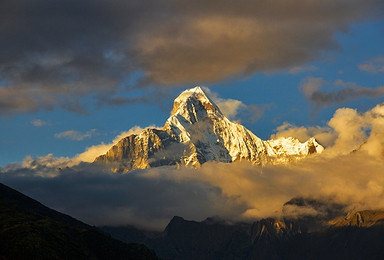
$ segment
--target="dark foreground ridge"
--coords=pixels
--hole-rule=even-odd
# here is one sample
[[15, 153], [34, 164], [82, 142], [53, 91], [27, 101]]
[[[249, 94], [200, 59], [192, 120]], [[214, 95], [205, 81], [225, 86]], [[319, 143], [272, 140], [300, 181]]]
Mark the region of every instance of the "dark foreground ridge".
[[[364, 211], [345, 218], [346, 225], [342, 226], [340, 220], [337, 225], [324, 227], [316, 231], [306, 231], [308, 227], [300, 225], [300, 221], [277, 221], [273, 219], [264, 219], [250, 224], [242, 223], [235, 224], [211, 218], [201, 222], [189, 221], [179, 217], [174, 217], [163, 232], [158, 233], [144, 232], [132, 227], [104, 227], [103, 229], [122, 241], [143, 243], [154, 249], [158, 256], [167, 259], [274, 259], [380, 259], [384, 259], [384, 226], [382, 220], [377, 220], [374, 224], [367, 227], [360, 226], [353, 221], [349, 221], [350, 217], [359, 218], [377, 214], [368, 211]], [[371, 221], [366, 219], [367, 223]]]
[[110, 237], [97, 229], [81, 222], [69, 216], [59, 213], [24, 195], [0, 183], [0, 259], [113, 259], [157, 259], [155, 253], [144, 246], [139, 244], [127, 244]]

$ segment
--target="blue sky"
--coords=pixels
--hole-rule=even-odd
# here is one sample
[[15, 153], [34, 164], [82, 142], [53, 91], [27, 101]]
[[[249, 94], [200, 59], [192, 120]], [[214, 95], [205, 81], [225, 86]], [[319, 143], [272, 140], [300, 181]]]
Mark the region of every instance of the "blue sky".
[[[255, 14], [255, 20], [239, 20], [239, 25], [229, 29], [221, 19], [211, 21], [209, 17], [217, 17], [218, 13], [201, 14], [200, 21], [184, 21], [171, 7], [157, 12], [155, 6], [151, 9], [162, 21], [162, 25], [154, 24], [151, 18], [114, 25], [121, 20], [105, 22], [106, 32], [86, 29], [99, 27], [92, 18], [98, 11], [86, 13], [90, 16], [71, 20], [64, 17], [60, 20], [45, 13], [39, 18], [22, 17], [23, 2], [18, 6], [7, 2], [2, 10], [11, 10], [6, 17], [25, 22], [31, 19], [38, 25], [44, 22], [65, 23], [61, 36], [51, 32], [55, 27], [28, 34], [20, 28], [12, 34], [10, 27], [0, 31], [0, 41], [6, 39], [10, 44], [4, 49], [15, 56], [15, 61], [1, 52], [0, 64], [0, 167], [13, 162], [19, 162], [29, 155], [33, 157], [42, 156], [52, 153], [56, 157], [71, 157], [82, 152], [89, 146], [110, 142], [121, 132], [136, 126], [162, 126], [168, 117], [175, 97], [186, 88], [198, 85], [206, 86], [222, 98], [239, 100], [246, 105], [253, 105], [263, 111], [259, 118], [251, 120], [252, 111], [243, 111], [235, 118], [260, 137], [266, 140], [284, 121], [299, 126], [325, 125], [339, 107], [349, 107], [364, 112], [384, 101], [384, 94], [377, 89], [384, 84], [384, 18], [376, 15], [384, 9], [378, 1], [351, 1], [351, 12], [330, 9], [336, 7], [324, 1], [323, 10], [329, 9], [331, 16], [309, 25], [315, 28], [291, 29], [298, 37], [277, 36], [285, 40], [290, 49], [273, 49], [274, 38], [261, 29], [262, 33], [271, 38], [266, 47], [257, 40], [258, 33], [247, 27], [243, 36], [241, 29], [246, 25], [252, 28], [270, 18]], [[361, 87], [372, 89], [372, 93], [368, 95], [362, 90], [352, 97], [320, 104], [302, 91], [307, 79], [322, 79], [323, 84], [318, 92], [333, 93], [346, 88], [355, 89]], [[203, 52], [209, 56], [211, 45], [207, 37], [207, 45], [198, 38], [194, 44], [184, 44], [197, 36], [219, 34], [222, 29], [229, 42], [217, 47], [218, 51], [212, 50], [212, 57], [195, 57], [195, 51]], [[119, 44], [130, 44], [131, 39], [121, 37], [125, 32], [141, 45], [123, 52]], [[280, 20], [293, 19], [282, 14], [277, 4], [264, 10], [273, 12]], [[72, 23], [77, 23], [85, 30], [83, 43], [79, 33], [72, 29]], [[170, 50], [157, 53], [151, 52], [158, 45], [171, 45]], [[229, 14], [223, 9], [224, 14], [238, 18], [239, 14], [250, 15], [242, 9]], [[267, 48], [267, 60], [252, 48]], [[93, 58], [101, 49], [106, 57], [103, 61]], [[37, 1], [34, 9], [37, 13], [45, 11], [39, 7], [42, 1]], [[284, 54], [292, 50], [300, 57], [296, 59]], [[136, 48], [142, 56], [137, 61], [135, 55], [129, 56]], [[147, 27], [156, 28], [153, 34], [142, 33]], [[68, 10], [78, 8], [75, 2], [69, 1]], [[93, 43], [104, 37], [110, 37], [109, 42]], [[45, 12], [59, 12], [48, 4]], [[67, 62], [67, 56], [77, 55], [73, 63]], [[182, 44], [169, 40], [180, 35]], [[308, 18], [299, 13], [296, 18], [305, 22]], [[60, 42], [61, 37], [69, 37], [74, 41]], [[361, 16], [357, 13], [363, 4], [371, 8], [361, 10]], [[244, 53], [235, 48], [240, 44], [245, 48]], [[208, 63], [207, 58], [217, 59], [217, 63]], [[182, 14], [184, 10], [179, 6], [172, 6]], [[40, 70], [24, 72], [37, 66]], [[191, 25], [202, 29], [194, 35], [195, 28]], [[285, 58], [274, 57], [274, 51]], [[59, 63], [61, 67], [56, 71], [52, 69]], [[33, 39], [40, 34], [41, 42]], [[328, 29], [322, 29], [321, 23], [325, 23]], [[22, 27], [21, 22], [16, 24], [15, 28]], [[27, 47], [22, 41], [30, 40]], [[114, 6], [111, 11], [119, 15]], [[345, 1], [337, 1], [343, 7]], [[308, 5], [308, 13], [314, 8]], [[184, 54], [191, 49], [190, 56]], [[256, 35], [248, 38], [247, 33]], [[254, 58], [248, 62], [248, 55]], [[117, 6], [119, 1], [111, 1]], [[303, 1], [293, 1], [299, 5]], [[30, 30], [36, 29], [32, 23]], [[283, 33], [276, 29], [275, 34]], [[181, 24], [175, 25], [174, 19]], [[84, 1], [84, 5], [93, 3]], [[164, 61], [161, 67], [158, 61]], [[117, 97], [123, 98], [119, 103]], [[68, 17], [74, 14], [69, 11]], [[162, 12], [167, 16], [163, 19]]]

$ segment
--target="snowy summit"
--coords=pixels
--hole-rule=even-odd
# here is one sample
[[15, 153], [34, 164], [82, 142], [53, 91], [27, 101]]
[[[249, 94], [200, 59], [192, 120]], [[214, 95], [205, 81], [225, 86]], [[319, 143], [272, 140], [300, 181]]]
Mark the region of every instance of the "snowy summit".
[[124, 138], [111, 148], [107, 153], [96, 158], [96, 162], [113, 163], [118, 163], [120, 172], [126, 172], [133, 169], [154, 167], [165, 165], [181, 165], [197, 167], [208, 161], [232, 162], [245, 160], [257, 165], [262, 165], [291, 162], [305, 157], [311, 154], [321, 153], [324, 149], [313, 137], [303, 143], [292, 137], [263, 141], [242, 125], [232, 122], [222, 114], [219, 108], [199, 86], [184, 91], [175, 99], [172, 112], [162, 129], [147, 129], [138, 135], [131, 135]]

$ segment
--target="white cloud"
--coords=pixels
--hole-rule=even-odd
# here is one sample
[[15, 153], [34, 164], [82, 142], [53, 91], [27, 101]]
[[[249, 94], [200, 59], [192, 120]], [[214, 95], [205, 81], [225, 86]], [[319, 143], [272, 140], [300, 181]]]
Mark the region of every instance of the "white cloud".
[[204, 90], [220, 109], [223, 114], [230, 119], [234, 119], [242, 109], [246, 109], [247, 107], [243, 102], [238, 100], [232, 99], [226, 99], [219, 97], [218, 93], [214, 92], [213, 92], [207, 87], [203, 87]]
[[296, 138], [302, 142], [304, 142], [310, 138], [315, 137], [323, 146], [327, 147], [333, 144], [337, 136], [331, 127], [325, 126], [326, 127], [314, 126], [308, 127], [300, 126], [296, 126], [292, 124], [288, 123], [284, 123], [284, 124], [276, 128], [276, 134], [272, 134], [270, 138], [272, 139], [276, 139], [280, 137], [292, 137]]
[[327, 149], [327, 153], [336, 155], [341, 154], [347, 154], [359, 148], [364, 142], [367, 138], [366, 132], [365, 130], [369, 128], [370, 120], [363, 115], [358, 113], [355, 109], [345, 108], [341, 108], [336, 111], [332, 119], [328, 123], [329, 126], [333, 128], [334, 131], [337, 136], [333, 145]]
[[[98, 145], [94, 145], [86, 148], [84, 152], [78, 154], [71, 158], [65, 157], [55, 157], [51, 154], [44, 156], [40, 156], [36, 158], [32, 158], [30, 155], [26, 157], [21, 164], [11, 164], [2, 170], [6, 169], [10, 170], [21, 167], [33, 169], [38, 166], [40, 167], [43, 165], [47, 167], [59, 168], [72, 167], [79, 164], [83, 162], [90, 163], [94, 161], [96, 157], [106, 153], [112, 146], [118, 143], [121, 139], [130, 135], [137, 134], [148, 128], [156, 128], [156, 129], [160, 128], [153, 125], [143, 128], [139, 126], [135, 126], [127, 131], [123, 131], [113, 138], [112, 142], [108, 143], [102, 143]], [[90, 137], [97, 131], [94, 129], [85, 133], [80, 133], [76, 131], [68, 131], [62, 132], [60, 137], [56, 138], [70, 138], [74, 140], [82, 140]]]
[[47, 123], [47, 122], [44, 121], [39, 119], [35, 119], [31, 121], [31, 124], [35, 126], [36, 127], [41, 127], [48, 124]]
[[73, 162], [75, 163], [84, 162], [93, 162], [95, 158], [101, 155], [106, 153], [112, 146], [116, 144], [123, 138], [133, 134], [138, 134], [147, 128], [157, 128], [159, 127], [153, 126], [154, 125], [143, 128], [139, 126], [135, 126], [128, 130], [129, 131], [124, 131], [115, 137], [111, 143], [102, 143], [98, 145], [94, 145], [87, 148], [84, 152], [77, 155], [73, 158]]
[[323, 155], [332, 156], [336, 156], [349, 153], [360, 148], [371, 155], [376, 155], [384, 158], [384, 103], [376, 106], [372, 109], [364, 113], [359, 113], [357, 110], [349, 108], [341, 108], [337, 110], [329, 121], [327, 126], [322, 127], [318, 126], [306, 127], [302, 126], [298, 127], [288, 123], [283, 124], [276, 129], [277, 133], [271, 136], [271, 138], [286, 137], [291, 136], [297, 138], [301, 141], [305, 141], [310, 137], [315, 137], [320, 143], [326, 147]]
[[94, 135], [96, 134], [96, 129], [91, 129], [91, 130], [84, 133], [79, 131], [74, 130], [70, 130], [58, 133], [57, 132], [54, 136], [59, 139], [63, 139], [61, 138], [68, 139], [77, 141], [81, 141], [85, 139], [90, 138]]
[[380, 158], [384, 158], [384, 104], [382, 104], [377, 106], [373, 109], [367, 112], [364, 116], [370, 125], [370, 135], [368, 139], [361, 147], [360, 150], [364, 151], [373, 156]]
[[81, 153], [74, 156], [73, 161], [74, 163], [85, 162], [92, 162], [96, 159], [95, 158], [101, 155], [106, 153], [114, 144], [115, 143], [110, 143], [106, 144], [102, 143], [98, 145], [92, 145], [94, 146], [87, 147], [85, 151]]
[[240, 110], [245, 109], [246, 109], [247, 106], [240, 101], [239, 100], [229, 99], [225, 99], [217, 98], [215, 103], [217, 104], [224, 115], [231, 119], [236, 118], [236, 117]]
[[261, 105], [246, 105], [241, 101], [233, 99], [226, 99], [219, 97], [218, 93], [212, 92], [208, 87], [203, 87], [204, 90], [220, 109], [223, 114], [228, 118], [232, 120], [238, 120], [240, 114], [246, 114], [250, 121], [254, 122], [258, 120], [264, 113], [266, 109], [270, 108], [271, 105], [267, 104]]

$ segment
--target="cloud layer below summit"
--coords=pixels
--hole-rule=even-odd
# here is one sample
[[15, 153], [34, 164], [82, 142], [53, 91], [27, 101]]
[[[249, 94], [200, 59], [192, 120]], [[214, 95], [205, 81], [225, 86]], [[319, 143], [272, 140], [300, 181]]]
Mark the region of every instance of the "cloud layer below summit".
[[[282, 204], [295, 197], [305, 197], [345, 205], [346, 210], [384, 208], [382, 198], [384, 194], [384, 166], [382, 162], [384, 155], [384, 105], [379, 105], [369, 111], [360, 114], [356, 110], [344, 108], [337, 111], [326, 127], [315, 127], [309, 128], [286, 125], [282, 126], [276, 136], [296, 135], [296, 137], [305, 139], [310, 135], [314, 135], [320, 140], [328, 140], [328, 145], [324, 153], [290, 165], [280, 165], [261, 167], [253, 166], [246, 162], [234, 163], [207, 162], [200, 169], [163, 167], [135, 171], [122, 175], [113, 173], [99, 165], [83, 163], [67, 168], [73, 160], [48, 156], [34, 159], [29, 157], [21, 164], [12, 164], [0, 169], [0, 181], [40, 201], [49, 206], [94, 225], [122, 225], [131, 224], [150, 229], [162, 229], [175, 214], [190, 219], [201, 220], [211, 216], [218, 216], [232, 220], [251, 220], [264, 217], [277, 217], [281, 212]], [[320, 215], [325, 213], [311, 208], [292, 210], [293, 217], [302, 214]]]
[[[1, 170], [0, 181], [38, 200], [48, 206], [94, 225], [124, 225], [131, 224], [150, 229], [163, 229], [173, 216], [178, 215], [187, 219], [202, 220], [208, 217], [215, 216], [235, 221], [243, 220], [247, 221], [265, 217], [279, 217], [284, 203], [295, 197], [308, 198], [345, 205], [346, 210], [359, 209], [377, 209], [384, 208], [382, 198], [384, 190], [383, 166], [382, 161], [365, 154], [350, 154], [329, 159], [319, 157], [306, 160], [294, 165], [284, 166], [255, 167], [246, 162], [232, 164], [208, 162], [199, 169], [164, 167], [141, 170], [122, 175], [114, 174], [93, 165], [83, 164], [70, 168], [57, 169], [41, 162], [35, 161], [22, 168], [10, 167]], [[310, 212], [311, 215], [324, 214], [323, 212], [307, 208], [305, 212]], [[300, 208], [293, 216], [304, 214]]]

